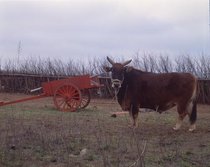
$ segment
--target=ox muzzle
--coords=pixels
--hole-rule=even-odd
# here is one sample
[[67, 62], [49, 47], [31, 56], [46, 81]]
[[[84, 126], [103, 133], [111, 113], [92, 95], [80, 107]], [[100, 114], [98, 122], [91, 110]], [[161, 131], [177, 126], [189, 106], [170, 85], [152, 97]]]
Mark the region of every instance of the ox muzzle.
[[118, 89], [121, 88], [122, 82], [121, 80], [117, 79], [113, 79], [111, 80], [112, 86], [114, 89]]
[[113, 79], [111, 80], [112, 86], [113, 90], [114, 88], [115, 95], [116, 97], [121, 87], [123, 81], [122, 81], [118, 79]]

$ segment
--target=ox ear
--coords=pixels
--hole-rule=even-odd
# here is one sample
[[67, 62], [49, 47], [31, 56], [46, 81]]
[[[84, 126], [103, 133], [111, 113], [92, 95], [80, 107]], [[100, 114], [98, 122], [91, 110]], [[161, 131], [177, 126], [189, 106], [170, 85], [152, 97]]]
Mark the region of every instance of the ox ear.
[[125, 62], [121, 65], [125, 66], [129, 64], [132, 60], [129, 60]]
[[126, 66], [128, 67], [125, 67], [125, 72], [128, 73], [132, 71], [133, 69], [134, 68], [130, 66]]
[[103, 70], [107, 72], [110, 72], [112, 69], [112, 67], [104, 66], [103, 65]]

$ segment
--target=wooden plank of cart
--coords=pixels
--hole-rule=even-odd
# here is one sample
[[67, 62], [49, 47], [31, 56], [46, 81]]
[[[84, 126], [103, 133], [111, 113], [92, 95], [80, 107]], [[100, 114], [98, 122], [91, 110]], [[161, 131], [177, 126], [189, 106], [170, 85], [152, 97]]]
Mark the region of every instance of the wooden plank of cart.
[[0, 106], [3, 106], [11, 104], [23, 102], [52, 96], [53, 98], [54, 103], [56, 107], [59, 111], [68, 111], [73, 112], [78, 110], [78, 109], [87, 107], [90, 101], [90, 94], [89, 90], [93, 88], [97, 88], [101, 87], [99, 80], [97, 77], [92, 77], [88, 75], [84, 75], [80, 76], [70, 77], [69, 78], [58, 80], [48, 82], [44, 82], [42, 83], [42, 87], [31, 90], [34, 91], [42, 89], [42, 93], [38, 95], [7, 102], [0, 101]]

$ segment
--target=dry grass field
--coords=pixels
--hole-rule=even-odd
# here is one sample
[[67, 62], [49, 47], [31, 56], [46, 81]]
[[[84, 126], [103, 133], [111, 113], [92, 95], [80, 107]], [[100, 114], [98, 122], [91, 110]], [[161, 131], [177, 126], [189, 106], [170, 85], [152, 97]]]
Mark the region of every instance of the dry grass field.
[[[192, 133], [188, 132], [189, 121], [187, 117], [182, 127], [178, 132], [171, 130], [176, 121], [177, 114], [174, 109], [168, 111], [161, 114], [154, 112], [142, 112], [139, 116], [139, 127], [134, 130], [128, 127], [130, 119], [128, 114], [119, 115], [116, 117], [111, 117], [111, 113], [121, 111], [119, 105], [113, 101], [109, 100], [92, 100], [90, 104], [86, 109], [73, 113], [68, 113], [60, 112], [55, 109], [51, 98], [46, 98], [2, 107], [0, 107], [0, 167], [135, 167], [139, 166], [154, 167], [210, 167], [210, 107], [206, 105], [198, 105], [198, 111], [197, 130]], [[0, 94], [0, 101], [3, 101], [21, 98], [26, 95], [16, 94], [5, 94]]]

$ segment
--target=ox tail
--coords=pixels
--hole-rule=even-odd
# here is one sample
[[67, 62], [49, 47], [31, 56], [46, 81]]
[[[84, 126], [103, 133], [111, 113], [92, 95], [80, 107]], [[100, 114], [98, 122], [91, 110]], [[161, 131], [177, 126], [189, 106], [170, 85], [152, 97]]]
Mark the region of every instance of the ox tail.
[[192, 105], [192, 110], [189, 118], [191, 125], [195, 124], [197, 117], [197, 97], [199, 92], [199, 88], [197, 82], [196, 83], [195, 90], [194, 90], [192, 98], [192, 103], [191, 101]]
[[190, 119], [190, 123], [191, 125], [195, 123], [197, 118], [197, 101], [195, 100], [194, 99], [192, 103], [193, 107], [192, 105], [192, 109], [189, 119]]

